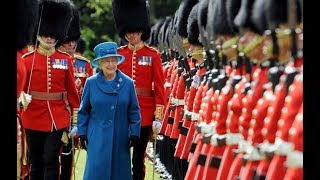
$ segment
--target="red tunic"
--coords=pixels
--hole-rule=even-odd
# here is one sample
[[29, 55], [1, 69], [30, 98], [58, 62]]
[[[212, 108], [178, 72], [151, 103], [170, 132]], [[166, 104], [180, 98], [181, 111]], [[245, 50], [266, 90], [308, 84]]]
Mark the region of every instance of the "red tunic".
[[92, 67], [90, 61], [86, 58], [82, 56], [76, 54], [72, 57], [74, 57], [73, 65], [74, 69], [75, 82], [78, 92], [80, 98], [81, 98], [84, 87], [85, 82], [87, 78], [93, 75], [93, 72]]
[[162, 62], [159, 51], [154, 48], [145, 45], [137, 50], [130, 49], [127, 45], [118, 48], [118, 54], [124, 55], [125, 59], [124, 62], [118, 66], [121, 71], [133, 79], [136, 88], [143, 89], [143, 91], [154, 91], [154, 96], [150, 95], [145, 95], [137, 93], [139, 104], [141, 111], [141, 118], [142, 116], [141, 126], [151, 126], [154, 119], [154, 114], [157, 104], [164, 107], [165, 103], [164, 84], [165, 79], [164, 78], [162, 66]]
[[[29, 94], [29, 91], [34, 91], [44, 93], [56, 93], [67, 92], [66, 99], [70, 108], [68, 111], [66, 101], [62, 100], [41, 100], [33, 98], [27, 109], [23, 114], [22, 120], [24, 128], [35, 130], [48, 132], [53, 131], [54, 128], [59, 130], [70, 126], [70, 119], [74, 111], [79, 108], [80, 100], [75, 86], [72, 61], [72, 57], [67, 54], [57, 50], [53, 54], [48, 57], [42, 54], [38, 50], [35, 52], [33, 51], [23, 56], [27, 71], [27, 77], [24, 91]], [[30, 81], [30, 87], [29, 84], [29, 79]]]

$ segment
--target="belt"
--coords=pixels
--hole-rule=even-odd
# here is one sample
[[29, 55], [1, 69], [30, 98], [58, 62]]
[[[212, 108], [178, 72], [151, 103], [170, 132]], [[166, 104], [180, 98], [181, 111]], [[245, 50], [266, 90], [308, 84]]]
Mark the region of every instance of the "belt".
[[64, 96], [63, 94], [67, 92], [49, 92], [51, 93], [44, 92], [30, 91], [29, 93], [32, 97], [32, 99], [43, 100], [63, 100], [63, 96]]
[[136, 92], [138, 96], [154, 96], [154, 91], [146, 88], [135, 88]]

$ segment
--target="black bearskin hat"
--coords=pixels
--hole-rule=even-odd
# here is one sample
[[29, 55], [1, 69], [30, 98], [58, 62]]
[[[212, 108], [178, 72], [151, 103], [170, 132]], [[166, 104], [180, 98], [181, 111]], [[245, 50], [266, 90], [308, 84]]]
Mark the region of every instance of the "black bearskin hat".
[[73, 41], [77, 41], [80, 37], [81, 36], [80, 25], [80, 19], [78, 10], [76, 6], [71, 2], [71, 6], [73, 14], [73, 17], [68, 30], [67, 35], [64, 41], [65, 42]]
[[251, 19], [253, 23], [256, 27], [258, 31], [259, 34], [263, 34], [266, 29], [267, 31], [268, 27], [267, 23], [265, 5], [267, 1], [263, 0], [256, 0], [254, 3], [252, 13]]
[[16, 21], [16, 31], [15, 29], [16, 35], [16, 50], [20, 50], [24, 48], [27, 45], [32, 42], [32, 37], [36, 26], [36, 22], [38, 15], [38, 0], [18, 0], [16, 12], [17, 13], [15, 23]]
[[187, 37], [190, 44], [197, 45], [201, 45], [201, 43], [199, 41], [199, 32], [198, 19], [198, 15], [199, 3], [197, 3], [192, 9], [189, 15], [187, 22], [187, 31], [188, 35]]
[[251, 19], [252, 13], [252, 11], [254, 0], [242, 0], [241, 2], [241, 6], [239, 11], [237, 15], [234, 20], [235, 25], [239, 28], [247, 28], [253, 32], [258, 33], [260, 33], [259, 32], [256, 27], [253, 23]]
[[228, 22], [233, 30], [233, 31], [237, 33], [238, 31], [238, 29], [234, 23], [234, 20], [238, 13], [240, 9], [241, 5], [241, 0], [226, 0], [227, 2], [226, 1], [226, 6], [227, 18]]
[[205, 31], [206, 29], [207, 22], [207, 18], [208, 8], [209, 0], [201, 0], [199, 1], [198, 16], [198, 23], [199, 27], [203, 27]]
[[208, 33], [212, 33], [215, 35], [233, 35], [234, 33], [233, 29], [232, 29], [231, 25], [226, 18], [227, 18], [226, 0], [212, 0], [209, 2], [208, 15], [208, 22], [207, 26], [211, 26], [211, 28], [210, 29], [214, 32], [210, 32]]
[[117, 31], [118, 31], [120, 37], [124, 39], [125, 39], [125, 36], [126, 32], [138, 32], [142, 31], [143, 33], [141, 37], [142, 41], [146, 41], [149, 39], [151, 30], [150, 18], [149, 9], [149, 5], [147, 1], [145, 0], [112, 0], [113, 15]]
[[40, 26], [39, 32], [38, 36], [50, 36], [55, 38], [59, 42], [63, 42], [67, 34], [73, 15], [72, 16], [72, 11], [71, 4], [69, 0], [40, 0], [39, 5], [39, 15], [38, 22], [42, 22], [37, 24]]
[[[268, 21], [269, 29], [271, 29], [275, 28], [279, 26], [279, 24], [286, 23], [288, 22], [288, 10], [289, 10], [287, 2], [289, 1], [285, 0], [268, 0], [266, 3], [266, 16]], [[302, 18], [301, 5], [301, 1], [297, 0], [293, 1], [296, 3], [296, 22], [299, 23], [301, 22]]]
[[76, 52], [81, 53], [79, 54], [83, 54], [86, 49], [86, 44], [84, 40], [85, 39], [79, 38], [77, 41]]
[[198, 0], [183, 0], [180, 5], [178, 11], [177, 27], [177, 31], [179, 35], [183, 37], [187, 37], [188, 36], [187, 31], [187, 23], [189, 15], [194, 5], [198, 3]]
[[168, 43], [166, 41], [166, 31], [168, 26], [171, 21], [172, 17], [171, 16], [167, 16], [164, 22], [159, 30], [158, 43], [160, 43], [160, 42], [164, 44], [162, 45], [167, 45], [168, 47]]
[[156, 47], [158, 44], [158, 37], [159, 31], [165, 20], [165, 18], [159, 18], [161, 19], [157, 19], [159, 20], [152, 26], [151, 31], [149, 42], [149, 45], [152, 46]]

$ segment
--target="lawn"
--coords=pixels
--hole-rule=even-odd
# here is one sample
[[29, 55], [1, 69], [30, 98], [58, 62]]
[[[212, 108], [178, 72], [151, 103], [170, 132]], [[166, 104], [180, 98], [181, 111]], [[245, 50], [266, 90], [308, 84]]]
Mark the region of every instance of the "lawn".
[[[83, 175], [86, 159], [86, 151], [84, 150], [77, 150], [75, 155], [75, 159], [76, 163], [75, 166], [75, 177], [72, 178], [72, 180], [81, 180], [83, 179]], [[150, 165], [149, 160], [145, 158], [146, 172], [147, 170], [145, 180], [153, 180], [153, 165]], [[155, 171], [154, 178], [156, 180], [160, 180], [160, 176]]]

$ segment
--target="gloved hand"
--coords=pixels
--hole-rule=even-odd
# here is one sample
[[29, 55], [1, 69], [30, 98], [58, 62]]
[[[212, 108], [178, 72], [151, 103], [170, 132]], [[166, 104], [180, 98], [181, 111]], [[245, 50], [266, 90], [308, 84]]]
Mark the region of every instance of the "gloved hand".
[[162, 124], [160, 121], [153, 121], [152, 128], [154, 133], [158, 134], [160, 131]]
[[88, 140], [86, 136], [87, 135], [81, 135], [79, 136], [80, 142], [80, 147], [83, 149], [87, 150]]
[[129, 138], [129, 148], [133, 147], [138, 141], [139, 139], [139, 137], [134, 135], [131, 135]]
[[71, 138], [73, 138], [77, 135], [78, 129], [76, 125], [72, 125], [69, 129], [68, 137]]

